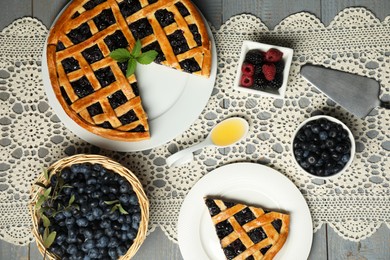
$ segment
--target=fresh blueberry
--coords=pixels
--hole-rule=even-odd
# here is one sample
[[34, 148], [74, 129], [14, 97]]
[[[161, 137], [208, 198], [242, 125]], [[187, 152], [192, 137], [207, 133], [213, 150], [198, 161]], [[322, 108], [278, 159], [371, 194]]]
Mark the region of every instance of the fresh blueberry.
[[132, 219], [133, 223], [140, 223], [141, 218], [141, 214], [140, 213], [136, 213], [132, 215]]
[[124, 255], [127, 251], [127, 249], [123, 246], [119, 246], [117, 249], [118, 256], [120, 256]]
[[99, 250], [97, 248], [93, 248], [88, 251], [88, 256], [93, 259], [94, 258], [98, 258], [99, 256]]
[[93, 230], [88, 228], [84, 230], [83, 234], [86, 239], [92, 239], [94, 235], [93, 231], [91, 231]]
[[59, 213], [55, 214], [54, 218], [56, 222], [58, 222], [64, 219], [65, 217], [63, 213], [64, 212], [57, 212]]
[[87, 185], [85, 188], [85, 192], [86, 194], [90, 194], [95, 191], [96, 187], [95, 189], [95, 186], [91, 185]]
[[92, 239], [87, 239], [81, 246], [81, 247], [84, 252], [88, 252], [91, 249], [95, 247], [95, 241]]
[[120, 230], [121, 228], [121, 224], [119, 224], [119, 223], [115, 221], [116, 222], [111, 223], [113, 224], [111, 225], [114, 230]]
[[105, 194], [108, 194], [110, 191], [108, 186], [104, 185], [101, 187], [101, 191]]
[[62, 256], [64, 253], [63, 249], [59, 246], [56, 246], [54, 245], [50, 247], [50, 252], [51, 252], [56, 255], [58, 256]]
[[128, 194], [122, 194], [119, 196], [119, 200], [122, 205], [127, 205], [129, 203], [130, 197]]
[[94, 207], [92, 210], [92, 212], [95, 218], [98, 219], [102, 217], [103, 213], [102, 209], [98, 207]]
[[75, 218], [73, 217], [70, 217], [66, 218], [65, 222], [67, 226], [72, 226], [75, 222]]
[[137, 205], [139, 204], [138, 201], [137, 195], [134, 193], [133, 193], [130, 195], [129, 202], [131, 205]]
[[61, 245], [66, 239], [66, 235], [63, 233], [61, 233], [57, 235], [55, 239], [55, 242], [59, 245]]
[[112, 259], [116, 259], [118, 258], [117, 251], [116, 247], [112, 247], [108, 250], [108, 254], [111, 258]]
[[315, 165], [316, 164], [318, 160], [315, 156], [312, 155], [307, 158], [307, 162], [311, 165]]
[[113, 247], [115, 248], [119, 246], [119, 243], [117, 238], [113, 237], [112, 237], [109, 242], [108, 247], [113, 248]]
[[341, 159], [342, 155], [339, 153], [335, 152], [331, 154], [332, 159], [337, 162], [338, 161]]
[[76, 224], [80, 227], [84, 227], [88, 226], [89, 222], [88, 221], [85, 217], [81, 217], [83, 218], [80, 218], [76, 220]]
[[110, 228], [106, 228], [104, 231], [105, 235], [108, 235], [106, 236], [112, 237], [114, 234], [115, 230], [114, 230]]
[[97, 184], [97, 179], [95, 178], [90, 177], [92, 178], [87, 179], [86, 184], [89, 185], [93, 185]]
[[125, 223], [125, 216], [123, 215], [121, 215], [119, 216], [117, 221], [119, 221], [117, 222], [121, 224]]
[[324, 141], [328, 139], [328, 133], [325, 131], [321, 131], [319, 134], [319, 136], [320, 140]]
[[67, 249], [66, 252], [71, 255], [75, 255], [77, 253], [78, 249], [76, 245], [72, 244], [70, 244]]
[[91, 196], [92, 198], [99, 199], [103, 194], [103, 192], [99, 191], [96, 191], [92, 192]]
[[131, 188], [130, 184], [125, 182], [126, 183], [123, 183], [121, 184], [119, 189], [120, 193], [126, 193], [130, 191], [131, 190], [133, 189]]
[[94, 234], [94, 238], [97, 239], [98, 239], [104, 235], [104, 231], [102, 229], [98, 229], [96, 230], [95, 230]]
[[134, 229], [130, 228], [127, 232], [127, 237], [132, 240], [135, 239], [136, 235], [137, 235], [137, 231]]
[[114, 211], [114, 213], [113, 211], [109, 217], [110, 220], [115, 221], [119, 218], [120, 214], [119, 211]]
[[97, 219], [94, 215], [92, 211], [88, 212], [87, 212], [85, 216], [87, 219], [87, 220], [91, 222], [95, 220], [96, 219]]
[[104, 229], [107, 228], [111, 227], [111, 221], [108, 219], [103, 219], [100, 223], [100, 227]]
[[62, 169], [61, 173], [61, 177], [66, 181], [70, 179], [71, 172], [69, 167], [65, 167], [67, 168]]
[[302, 161], [300, 164], [302, 168], [307, 169], [311, 166], [310, 165], [307, 161]]
[[99, 248], [103, 248], [107, 247], [108, 243], [109, 243], [109, 239], [108, 237], [103, 235], [103, 236], [98, 239], [97, 242], [97, 247]]
[[341, 158], [341, 162], [346, 163], [350, 160], [350, 154], [344, 154]]

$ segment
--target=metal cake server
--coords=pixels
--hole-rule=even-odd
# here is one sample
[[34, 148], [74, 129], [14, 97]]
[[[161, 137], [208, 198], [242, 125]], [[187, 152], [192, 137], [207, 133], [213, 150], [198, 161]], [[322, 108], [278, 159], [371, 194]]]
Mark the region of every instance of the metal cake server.
[[379, 82], [374, 79], [358, 75], [323, 67], [318, 65], [307, 64], [302, 67], [300, 72], [303, 77], [334, 101], [359, 118], [363, 118], [369, 114], [374, 108], [380, 107], [390, 109], [390, 102], [381, 101], [379, 98], [380, 88]]

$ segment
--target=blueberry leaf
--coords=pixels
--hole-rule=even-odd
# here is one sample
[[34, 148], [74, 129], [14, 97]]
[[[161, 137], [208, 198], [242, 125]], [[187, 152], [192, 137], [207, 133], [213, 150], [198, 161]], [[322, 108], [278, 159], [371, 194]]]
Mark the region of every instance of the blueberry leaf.
[[68, 206], [72, 205], [72, 204], [75, 200], [75, 196], [76, 195], [72, 194], [70, 199], [69, 200]]
[[49, 229], [47, 226], [44, 230], [43, 236], [43, 240], [46, 240], [49, 234]]
[[48, 169], [43, 168], [42, 171], [43, 169], [44, 178], [47, 180], [49, 180], [49, 174], [47, 170]]
[[126, 214], [124, 215], [130, 214], [125, 210], [124, 209], [121, 204], [115, 204], [117, 205], [119, 210], [121, 214]]
[[146, 52], [141, 54], [141, 55], [136, 58], [139, 63], [142, 64], [146, 65], [149, 64], [155, 60], [158, 55], [158, 52], [154, 50], [151, 50]]
[[44, 239], [43, 243], [45, 247], [45, 248], [49, 248], [53, 243], [55, 239], [56, 235], [56, 231], [54, 231], [50, 233], [46, 238], [47, 239]]
[[35, 185], [39, 186], [45, 189], [47, 188], [46, 185], [41, 182], [36, 182]]
[[52, 187], [51, 187], [46, 190], [45, 191], [43, 195], [45, 198], [48, 198], [52, 189]]
[[39, 209], [45, 200], [45, 197], [42, 195], [40, 195], [35, 206], [36, 209]]
[[47, 217], [43, 214], [42, 213], [41, 218], [43, 222], [44, 227], [46, 228], [50, 226], [50, 221], [48, 217]]
[[128, 77], [132, 75], [133, 74], [134, 74], [136, 67], [137, 63], [135, 59], [134, 58], [130, 58], [128, 62], [128, 64], [126, 72], [126, 77]]
[[141, 41], [138, 39], [136, 42], [134, 47], [131, 53], [132, 56], [134, 57], [138, 57], [141, 53]]
[[119, 202], [119, 200], [113, 200], [111, 201], [104, 201], [104, 203], [108, 205], [112, 205]]
[[131, 58], [131, 54], [130, 53], [127, 49], [123, 48], [120, 48], [116, 49], [110, 53], [110, 57], [119, 62], [124, 62], [130, 59]]

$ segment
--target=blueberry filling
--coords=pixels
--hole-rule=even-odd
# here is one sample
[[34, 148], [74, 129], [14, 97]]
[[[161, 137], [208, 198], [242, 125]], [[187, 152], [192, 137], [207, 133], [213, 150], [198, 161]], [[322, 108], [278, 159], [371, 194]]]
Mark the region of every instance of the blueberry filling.
[[73, 19], [77, 18], [80, 14], [77, 10], [71, 17], [71, 19]]
[[99, 126], [106, 129], [113, 129], [112, 124], [111, 126], [110, 122], [106, 121], [101, 124], [97, 126]]
[[92, 0], [90, 1], [83, 5], [83, 6], [86, 10], [90, 10], [97, 6], [98, 5], [102, 3], [108, 1], [106, 0]]
[[258, 243], [263, 240], [267, 238], [267, 236], [265, 232], [262, 227], [258, 227], [258, 228], [253, 229], [248, 232], [248, 235], [250, 238], [254, 243]]
[[61, 94], [67, 104], [70, 105], [72, 104], [72, 102], [69, 97], [67, 93], [63, 87], [61, 86], [60, 88]]
[[94, 18], [93, 19], [93, 20], [99, 31], [101, 31], [113, 24], [115, 23], [115, 18], [111, 10], [112, 9], [105, 9], [98, 15]]
[[155, 16], [157, 20], [160, 24], [163, 27], [167, 26], [175, 22], [173, 13], [164, 9], [160, 9], [162, 10], [158, 10], [155, 12]]
[[119, 3], [119, 7], [121, 12], [124, 17], [127, 17], [133, 14], [141, 9], [142, 7], [139, 1], [137, 0], [124, 0], [123, 2]]
[[188, 10], [184, 5], [183, 3], [179, 2], [175, 4], [175, 5], [179, 11], [182, 16], [184, 17], [189, 15], [190, 14]]
[[131, 84], [132, 90], [135, 96], [139, 96], [139, 93], [138, 84], [135, 82]]
[[221, 239], [222, 239], [228, 235], [233, 232], [233, 228], [229, 222], [227, 221], [229, 220], [225, 220], [215, 225], [217, 236]]
[[112, 51], [119, 48], [124, 48], [128, 46], [128, 43], [125, 37], [121, 31], [119, 29], [112, 34], [108, 36], [104, 39], [104, 41], [108, 48]]
[[139, 20], [138, 20], [133, 23], [130, 24], [129, 27], [135, 39], [142, 39], [147, 36], [153, 34], [153, 29], [150, 24], [147, 18], [143, 18]]
[[133, 129], [132, 129], [128, 132], [145, 132], [145, 130], [144, 126], [140, 125], [139, 125]]
[[276, 229], [279, 234], [282, 226], [282, 221], [279, 219], [277, 219], [271, 222], [272, 226]]
[[158, 52], [158, 54], [154, 62], [158, 63], [162, 63], [160, 62], [165, 61], [165, 56], [161, 49], [161, 48], [158, 42], [156, 41], [142, 48], [142, 52], [146, 52], [150, 50], [154, 50]]
[[191, 24], [188, 26], [190, 30], [193, 35], [194, 39], [197, 44], [197, 46], [201, 46], [202, 45], [201, 36], [199, 32], [198, 28], [195, 24]]
[[236, 205], [236, 203], [232, 202], [230, 202], [224, 201], [224, 205], [228, 208], [230, 208]]
[[115, 77], [110, 67], [104, 67], [106, 68], [102, 68], [96, 71], [95, 70], [95, 75], [99, 82], [101, 86], [101, 87], [105, 87], [112, 83], [116, 81]]
[[214, 201], [215, 200], [210, 199], [206, 199], [205, 201], [205, 205], [206, 204], [211, 216], [213, 217], [214, 216], [221, 212], [220, 208], [218, 207]]
[[248, 257], [244, 260], [255, 260], [253, 256], [252, 255]]
[[155, 3], [159, 0], [148, 0], [148, 3], [151, 4]]
[[244, 208], [244, 209], [234, 215], [234, 216], [237, 221], [241, 226], [255, 219], [256, 218], [252, 212], [249, 208]]
[[65, 49], [65, 48], [64, 44], [60, 41], [59, 40], [56, 46], [56, 52], [60, 51]]
[[272, 247], [272, 243], [271, 245], [269, 245], [261, 249], [260, 250], [260, 251], [264, 256], [268, 250]]
[[176, 30], [175, 32], [170, 35], [167, 36], [168, 39], [173, 49], [175, 55], [177, 55], [185, 52], [189, 50], [189, 47], [185, 38], [183, 34], [183, 31], [179, 30]]
[[123, 115], [119, 117], [118, 118], [123, 125], [126, 125], [131, 123], [137, 120], [138, 120], [138, 118], [133, 110], [130, 110], [130, 111]]
[[87, 78], [84, 75], [83, 77], [75, 81], [71, 82], [70, 83], [76, 94], [79, 98], [82, 98], [94, 92], [94, 90]]
[[104, 57], [97, 44], [81, 52], [83, 56], [89, 64], [91, 64], [104, 58]]
[[240, 239], [236, 239], [236, 240], [226, 247], [224, 248], [223, 249], [224, 252], [226, 257], [230, 260], [234, 258], [246, 250], [246, 248], [243, 244]]
[[102, 114], [103, 112], [103, 110], [99, 102], [97, 102], [87, 107], [87, 109], [91, 117], [96, 116], [94, 115]]
[[72, 43], [77, 44], [86, 40], [92, 36], [92, 34], [89, 27], [87, 23], [83, 23], [78, 27], [70, 31], [67, 35], [72, 42]]
[[185, 71], [191, 73], [198, 71], [202, 70], [201, 69], [199, 65], [194, 58], [190, 58], [182, 61], [180, 63], [181, 68]]
[[114, 93], [108, 97], [109, 102], [112, 108], [114, 109], [127, 102], [127, 98], [126, 97], [121, 90], [118, 90], [118, 91]]
[[72, 57], [65, 59], [61, 61], [61, 63], [64, 69], [65, 73], [69, 73], [76, 70], [80, 69], [79, 62], [77, 60]]

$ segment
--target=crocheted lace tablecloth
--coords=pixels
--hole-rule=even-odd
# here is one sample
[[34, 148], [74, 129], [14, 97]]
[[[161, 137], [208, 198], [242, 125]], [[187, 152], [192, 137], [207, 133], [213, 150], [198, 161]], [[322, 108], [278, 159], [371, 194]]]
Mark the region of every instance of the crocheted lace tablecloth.
[[[41, 56], [48, 29], [34, 18], [18, 19], [0, 33], [0, 237], [9, 242], [22, 245], [32, 241], [30, 216], [28, 211], [29, 191], [32, 183], [43, 168], [63, 157], [77, 153], [97, 153], [109, 156], [131, 169], [140, 178], [151, 202], [150, 232], [159, 225], [173, 242], [177, 240], [176, 224], [181, 204], [189, 190], [203, 175], [216, 168], [232, 162], [247, 161], [265, 164], [279, 171], [290, 179], [300, 190], [308, 203], [316, 232], [324, 222], [333, 227], [340, 236], [356, 242], [372, 235], [384, 222], [390, 228], [390, 110], [374, 110], [366, 119], [358, 119], [327, 98], [304, 80], [299, 74], [300, 67], [307, 62], [319, 64], [377, 79], [381, 82], [380, 98], [390, 101], [390, 16], [381, 22], [371, 12], [361, 8], [348, 8], [337, 15], [327, 28], [318, 19], [309, 13], [299, 13], [288, 17], [271, 31], [256, 17], [249, 15], [241, 15], [230, 18], [219, 30], [213, 30], [218, 52], [218, 70], [216, 83], [211, 97], [204, 111], [188, 130], [165, 145], [146, 151], [130, 153], [113, 152], [94, 147], [75, 136], [62, 124], [49, 105], [44, 92], [41, 76]], [[324, 113], [338, 118], [350, 127], [356, 139], [357, 153], [352, 165], [345, 174], [334, 180], [321, 181], [310, 178], [296, 168], [289, 147], [292, 134], [300, 122], [309, 117], [320, 113]], [[284, 101], [236, 92], [232, 87], [242, 40], [251, 40], [294, 48], [294, 56]], [[178, 168], [168, 168], [164, 160], [171, 154], [203, 139], [216, 123], [233, 115], [244, 117], [250, 122], [250, 132], [246, 139], [231, 147], [223, 149], [207, 148], [197, 153], [193, 162]]]

